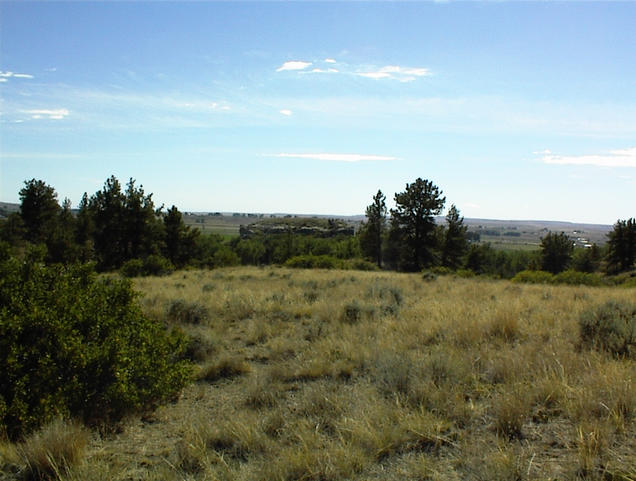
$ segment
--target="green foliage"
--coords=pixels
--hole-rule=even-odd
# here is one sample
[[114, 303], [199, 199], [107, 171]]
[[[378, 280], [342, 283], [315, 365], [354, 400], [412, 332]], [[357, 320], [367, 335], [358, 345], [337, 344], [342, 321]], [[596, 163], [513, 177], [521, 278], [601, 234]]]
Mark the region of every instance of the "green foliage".
[[143, 275], [156, 276], [167, 275], [174, 271], [174, 267], [168, 259], [157, 254], [151, 254], [143, 260]]
[[38, 263], [10, 259], [0, 263], [0, 370], [0, 424], [12, 438], [20, 436], [59, 416], [75, 416], [89, 423], [114, 421], [129, 413], [147, 409], [177, 393], [189, 379], [189, 364], [181, 358], [185, 343], [183, 337], [175, 333], [168, 334], [160, 324], [143, 316], [130, 283], [123, 280], [97, 279], [92, 267], [75, 265], [46, 267]]
[[287, 260], [284, 265], [287, 267], [298, 268], [311, 268], [332, 269], [341, 268], [343, 264], [340, 260], [328, 255], [315, 255], [307, 254], [303, 255], [295, 256]]
[[562, 232], [560, 234], [552, 233], [548, 233], [545, 237], [541, 239], [541, 265], [543, 270], [556, 274], [568, 268], [572, 258], [573, 248], [573, 244], [566, 234]]
[[382, 267], [382, 247], [386, 221], [387, 210], [385, 202], [386, 197], [379, 189], [377, 193], [373, 198], [373, 203], [366, 208], [366, 213], [367, 221], [362, 227], [359, 234], [361, 249], [365, 256], [375, 261], [378, 267]]
[[169, 260], [159, 255], [154, 254], [142, 259], [131, 259], [125, 262], [120, 269], [120, 274], [125, 277], [154, 276], [158, 276], [167, 275], [174, 271], [174, 267]]
[[579, 319], [580, 336], [581, 344], [586, 347], [592, 347], [599, 350], [607, 351], [615, 355], [631, 358], [636, 358], [636, 303], [621, 302], [613, 300], [582, 313]]
[[143, 261], [140, 259], [130, 259], [124, 263], [120, 269], [120, 274], [125, 277], [130, 278], [144, 276]]
[[357, 258], [353, 258], [355, 259], [350, 259], [343, 262], [343, 267], [347, 269], [365, 271], [374, 271], [378, 270], [378, 266], [374, 263], [363, 259]]
[[636, 219], [631, 218], [627, 220], [618, 220], [614, 225], [613, 229], [608, 235], [608, 273], [617, 273], [629, 270], [633, 267], [636, 260]]
[[20, 211], [20, 215], [24, 224], [26, 240], [35, 243], [42, 243], [47, 241], [52, 233], [57, 227], [57, 218], [60, 207], [57, 200], [57, 194], [54, 188], [46, 184], [41, 180], [32, 179], [29, 181], [25, 181], [25, 187], [20, 190], [19, 194], [21, 202]]
[[215, 267], [224, 267], [235, 266], [240, 264], [240, 259], [238, 255], [227, 246], [223, 245], [217, 249], [212, 258], [212, 265]]
[[452, 269], [456, 269], [461, 266], [463, 258], [468, 248], [468, 243], [466, 235], [467, 229], [463, 222], [464, 218], [460, 217], [459, 210], [453, 204], [446, 215], [446, 227], [444, 231], [444, 235], [442, 249], [442, 265]]
[[435, 237], [435, 216], [441, 212], [445, 203], [445, 198], [439, 188], [430, 181], [419, 178], [414, 182], [406, 185], [406, 191], [395, 194], [396, 209], [391, 209], [391, 223], [392, 239], [397, 245], [400, 267], [405, 270], [416, 271], [435, 264], [437, 241]]
[[130, 179], [125, 192], [121, 192], [121, 185], [115, 177], [111, 176], [106, 182], [103, 189], [90, 198], [88, 209], [92, 218], [93, 229], [92, 234], [95, 252], [99, 267], [105, 270], [118, 269], [127, 259], [142, 258], [161, 252], [164, 240], [163, 225], [154, 206], [152, 199], [152, 194], [146, 195], [142, 187], [136, 188], [134, 179]]
[[592, 273], [598, 271], [602, 257], [601, 249], [594, 243], [590, 248], [578, 248], [574, 250], [571, 265], [573, 269], [581, 272]]
[[180, 267], [184, 266], [195, 254], [196, 240], [201, 231], [197, 229], [192, 229], [184, 224], [181, 212], [173, 205], [167, 212], [163, 219], [163, 223], [165, 234], [165, 247], [164, 251], [166, 256], [173, 265]]
[[592, 286], [600, 286], [604, 284], [602, 277], [597, 274], [592, 273], [580, 272], [573, 270], [567, 270], [555, 275], [552, 282], [556, 284], [581, 285]]
[[549, 272], [543, 271], [539, 271], [525, 270], [518, 273], [512, 278], [512, 282], [526, 283], [537, 284], [548, 284], [553, 282], [554, 276]]

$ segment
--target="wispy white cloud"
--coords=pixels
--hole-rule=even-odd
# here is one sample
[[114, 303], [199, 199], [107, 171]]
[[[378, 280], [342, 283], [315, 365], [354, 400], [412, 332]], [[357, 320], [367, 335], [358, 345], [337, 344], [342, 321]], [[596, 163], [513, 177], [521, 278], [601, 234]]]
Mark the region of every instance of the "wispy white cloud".
[[374, 161], [387, 161], [398, 160], [398, 157], [379, 155], [358, 154], [342, 153], [277, 153], [279, 154], [267, 155], [272, 157], [304, 159], [328, 161], [349, 162]]
[[608, 153], [602, 154], [594, 154], [575, 156], [565, 156], [552, 154], [549, 150], [539, 153], [543, 155], [541, 160], [547, 164], [574, 165], [589, 165], [603, 167], [631, 167], [636, 168], [636, 147], [629, 147], [631, 148], [613, 150]]
[[394, 65], [389, 65], [376, 69], [368, 69], [364, 71], [357, 71], [355, 74], [362, 77], [373, 79], [386, 79], [397, 80], [401, 82], [411, 82], [420, 77], [430, 76], [431, 74], [430, 70], [425, 68], [419, 68], [405, 67]]
[[29, 79], [33, 79], [34, 77], [33, 75], [29, 74], [21, 73], [17, 73], [10, 71], [0, 71], [0, 79], [5, 79], [0, 81], [7, 81], [8, 78], [16, 78]]
[[282, 64], [276, 71], [279, 72], [284, 71], [288, 71], [303, 70], [312, 65], [312, 62], [300, 61], [289, 61]]
[[[344, 63], [338, 63], [334, 58], [327, 58], [321, 61], [289, 61], [282, 64], [276, 71], [301, 71], [308, 74], [313, 73], [338, 73], [362, 77], [377, 80], [385, 79], [394, 80], [401, 82], [411, 82], [423, 77], [433, 75], [429, 69], [421, 67], [410, 67], [395, 65], [388, 65], [381, 67], [362, 65], [357, 66]], [[310, 71], [308, 68], [315, 65]]]
[[291, 110], [287, 109], [283, 109], [278, 112], [281, 114], [286, 116], [290, 116], [294, 113]]
[[60, 109], [41, 109], [23, 110], [22, 112], [30, 115], [32, 119], [39, 119], [46, 118], [54, 120], [59, 120], [63, 119], [69, 115], [69, 110], [64, 108]]

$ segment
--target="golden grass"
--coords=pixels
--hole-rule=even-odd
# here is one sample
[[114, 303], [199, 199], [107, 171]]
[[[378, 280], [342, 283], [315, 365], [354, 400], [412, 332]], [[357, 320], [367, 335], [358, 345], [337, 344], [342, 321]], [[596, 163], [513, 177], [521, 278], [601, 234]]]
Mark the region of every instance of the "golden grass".
[[[168, 277], [135, 279], [144, 310], [153, 317], [180, 327], [191, 339], [191, 356], [199, 366], [198, 377], [177, 402], [159, 409], [151, 419], [130, 419], [121, 433], [91, 440], [84, 462], [63, 475], [61, 479], [288, 480], [451, 480], [636, 479], [636, 396], [633, 384], [635, 361], [578, 348], [578, 321], [580, 313], [610, 299], [627, 300], [634, 298], [634, 289], [523, 285], [502, 281], [442, 277], [428, 282], [413, 274], [242, 267], [205, 271], [178, 272]], [[11, 444], [0, 444], [1, 465], [7, 479], [14, 479], [16, 464]], [[189, 308], [176, 315], [176, 306]]]

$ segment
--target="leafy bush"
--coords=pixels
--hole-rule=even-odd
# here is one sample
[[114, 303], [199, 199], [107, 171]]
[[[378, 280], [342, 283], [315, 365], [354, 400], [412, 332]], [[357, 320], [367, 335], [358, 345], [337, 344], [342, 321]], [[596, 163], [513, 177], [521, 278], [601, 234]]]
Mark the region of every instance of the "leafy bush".
[[291, 257], [283, 264], [287, 267], [296, 268], [307, 268], [336, 269], [342, 267], [342, 262], [337, 258], [327, 255], [315, 255], [308, 254]]
[[143, 261], [140, 259], [130, 259], [124, 263], [120, 269], [120, 274], [125, 277], [129, 278], [142, 276], [143, 270]]
[[523, 271], [517, 273], [512, 279], [513, 282], [529, 283], [538, 284], [545, 284], [552, 283], [554, 277], [551, 273], [544, 271], [523, 270]]
[[14, 438], [29, 432], [59, 416], [76, 416], [89, 423], [114, 421], [129, 413], [145, 410], [175, 395], [189, 379], [190, 363], [182, 359], [185, 342], [183, 336], [176, 333], [168, 334], [160, 324], [147, 318], [142, 314], [129, 280], [98, 279], [91, 265], [46, 267], [40, 264], [10, 259], [0, 263], [0, 370], [0, 430], [5, 429], [9, 436]]
[[572, 270], [567, 270], [555, 275], [553, 279], [553, 283], [558, 284], [578, 285], [595, 286], [599, 286], [603, 284], [603, 280], [598, 274], [581, 272]]
[[604, 304], [582, 313], [579, 319], [581, 345], [607, 351], [617, 356], [636, 357], [636, 303], [609, 301]]
[[370, 271], [375, 271], [379, 270], [377, 264], [368, 261], [360, 258], [356, 258], [345, 261], [344, 266], [349, 269], [353, 270]]
[[174, 267], [170, 261], [164, 257], [156, 254], [152, 254], [147, 257], [143, 260], [143, 272], [145, 275], [156, 276], [167, 275], [174, 271]]
[[167, 275], [174, 271], [174, 267], [169, 260], [161, 256], [153, 254], [144, 259], [131, 259], [125, 262], [120, 269], [120, 274], [127, 278], [143, 276], [156, 276]]

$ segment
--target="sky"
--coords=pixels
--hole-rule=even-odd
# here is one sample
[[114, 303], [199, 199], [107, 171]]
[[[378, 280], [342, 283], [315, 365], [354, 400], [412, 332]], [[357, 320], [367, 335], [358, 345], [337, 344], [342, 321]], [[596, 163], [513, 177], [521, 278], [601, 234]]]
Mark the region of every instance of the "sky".
[[158, 204], [175, 205], [182, 211], [201, 211], [351, 215], [363, 214], [378, 189], [386, 195], [388, 207], [394, 207], [393, 196], [419, 177], [430, 180], [444, 192], [447, 209], [453, 203], [466, 218], [553, 220], [607, 224], [636, 215], [636, 2], [397, 2], [291, 1], [269, 2], [48, 2], [0, 0], [0, 201], [17, 202], [25, 180], [42, 179], [76, 207], [85, 191], [92, 196], [112, 174], [124, 184], [133, 177]]

